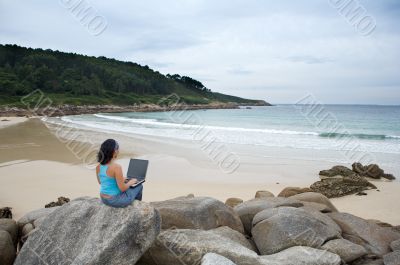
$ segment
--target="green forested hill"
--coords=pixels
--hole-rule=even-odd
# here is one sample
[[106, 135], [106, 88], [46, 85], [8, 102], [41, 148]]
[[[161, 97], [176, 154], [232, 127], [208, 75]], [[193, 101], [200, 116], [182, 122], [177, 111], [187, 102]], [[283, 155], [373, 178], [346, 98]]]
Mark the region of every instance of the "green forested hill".
[[39, 88], [57, 104], [71, 104], [75, 105], [88, 104], [113, 104], [120, 105], [140, 103], [155, 103], [162, 97], [171, 93], [177, 93], [187, 104], [207, 104], [213, 102], [234, 102], [244, 104], [256, 104], [261, 102], [256, 100], [250, 100], [218, 93], [213, 93], [200, 82], [189, 77], [177, 75], [164, 75], [145, 66], [130, 62], [124, 62], [103, 57], [93, 57], [57, 51], [26, 48], [15, 45], [0, 45], [0, 105], [18, 105], [20, 97]]

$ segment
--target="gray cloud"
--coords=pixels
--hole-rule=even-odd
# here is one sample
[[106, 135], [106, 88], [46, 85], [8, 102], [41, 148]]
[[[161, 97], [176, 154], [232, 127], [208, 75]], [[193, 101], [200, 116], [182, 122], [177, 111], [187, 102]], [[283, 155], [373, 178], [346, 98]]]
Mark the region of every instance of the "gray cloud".
[[304, 56], [293, 56], [287, 57], [288, 60], [292, 62], [300, 62], [308, 64], [321, 64], [331, 62], [334, 60], [328, 58], [311, 56], [310, 55], [306, 55]]
[[48, 48], [97, 56], [103, 55], [126, 61], [132, 61], [148, 65], [163, 73], [177, 73], [197, 78], [212, 90], [252, 98], [261, 98], [271, 102], [292, 103], [308, 93], [314, 93], [324, 103], [357, 103], [400, 104], [400, 77], [398, 73], [400, 66], [400, 28], [400, 3], [395, 0], [365, 0], [360, 2], [377, 23], [376, 29], [370, 37], [362, 37], [328, 1], [312, 0], [293, 1], [289, 0], [276, 1], [268, 0], [196, 0], [186, 1], [172, 0], [122, 1], [88, 1], [108, 22], [107, 29], [97, 37], [90, 34], [73, 15], [56, 0], [30, 1], [0, 0], [0, 42], [32, 47]]
[[233, 68], [229, 70], [228, 71], [229, 74], [238, 75], [249, 75], [253, 73], [254, 73], [254, 71], [248, 70], [244, 68]]

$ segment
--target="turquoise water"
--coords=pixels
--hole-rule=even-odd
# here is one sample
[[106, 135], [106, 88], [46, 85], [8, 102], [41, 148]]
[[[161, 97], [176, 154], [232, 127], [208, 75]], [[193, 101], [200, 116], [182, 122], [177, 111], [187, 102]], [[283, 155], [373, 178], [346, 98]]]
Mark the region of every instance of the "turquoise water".
[[[376, 163], [388, 173], [392, 173], [400, 180], [400, 106], [370, 106], [326, 105], [311, 109], [307, 106], [285, 105], [279, 105], [271, 107], [257, 107], [228, 110], [204, 110], [137, 113], [110, 113], [79, 115], [49, 118], [46, 122], [75, 128], [92, 130], [94, 134], [89, 134], [92, 139], [83, 138], [84, 141], [92, 141], [97, 144], [110, 137], [116, 138], [126, 150], [130, 150], [139, 155], [169, 155], [182, 158], [199, 165], [217, 165], [216, 154], [221, 157], [231, 156], [240, 163], [240, 169], [243, 175], [249, 174], [258, 177], [275, 175], [284, 177], [308, 179], [316, 179], [318, 171], [338, 164], [349, 166], [356, 161], [365, 164]], [[75, 133], [67, 133], [71, 130], [65, 130], [68, 137], [74, 138]], [[102, 132], [112, 132], [112, 136]]]
[[278, 105], [271, 107], [253, 107], [249, 109], [244, 108], [233, 110], [206, 110], [166, 112], [132, 113], [82, 115], [63, 117], [63, 121], [73, 125], [119, 132], [126, 134], [136, 134], [167, 137], [186, 140], [202, 140], [199, 133], [211, 135], [219, 142], [243, 145], [250, 145], [276, 147], [285, 147], [301, 149], [336, 150], [336, 151], [356, 149], [361, 152], [372, 152], [392, 154], [400, 154], [400, 106], [340, 105], [324, 105], [312, 110], [305, 106], [285, 105]]

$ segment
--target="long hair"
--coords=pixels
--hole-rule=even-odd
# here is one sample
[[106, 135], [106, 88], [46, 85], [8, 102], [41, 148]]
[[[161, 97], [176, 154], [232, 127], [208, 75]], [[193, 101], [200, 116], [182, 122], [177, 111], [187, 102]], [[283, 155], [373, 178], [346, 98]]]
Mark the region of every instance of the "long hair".
[[98, 153], [97, 158], [99, 163], [103, 165], [104, 165], [110, 162], [112, 159], [114, 155], [114, 152], [118, 150], [119, 148], [118, 142], [113, 139], [107, 139], [107, 140], [103, 142]]

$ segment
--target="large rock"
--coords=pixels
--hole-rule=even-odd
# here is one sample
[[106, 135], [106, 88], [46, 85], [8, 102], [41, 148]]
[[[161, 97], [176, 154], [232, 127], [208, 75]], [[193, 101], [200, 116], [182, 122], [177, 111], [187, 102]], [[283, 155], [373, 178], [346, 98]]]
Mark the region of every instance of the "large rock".
[[57, 199], [57, 201], [53, 202], [51, 202], [45, 205], [45, 208], [49, 208], [54, 207], [61, 206], [65, 204], [70, 202], [70, 199], [62, 196]]
[[268, 191], [264, 190], [260, 191], [257, 191], [255, 195], [255, 198], [267, 198], [274, 197], [276, 196], [272, 193]]
[[278, 195], [278, 197], [291, 197], [291, 196], [307, 192], [311, 192], [312, 190], [310, 188], [306, 187], [307, 188], [293, 187], [285, 187]]
[[243, 234], [236, 231], [226, 226], [222, 227], [220, 227], [215, 229], [209, 230], [216, 234], [227, 238], [251, 250], [256, 252], [258, 251], [256, 248], [249, 239], [246, 238]]
[[[298, 200], [302, 202], [306, 202], [322, 204], [326, 206], [328, 211], [322, 211], [325, 212], [335, 212], [339, 211], [337, 209], [331, 202], [327, 197], [320, 193], [312, 192], [305, 192], [307, 193], [303, 193], [292, 196], [289, 198]], [[309, 205], [312, 206], [312, 204]]]
[[354, 174], [349, 176], [338, 178], [327, 178], [317, 182], [313, 183], [310, 187], [312, 191], [320, 193], [324, 195], [329, 198], [341, 197], [347, 195], [354, 194], [366, 190], [373, 188], [376, 189], [376, 186], [369, 182], [363, 177]]
[[385, 173], [380, 177], [390, 180], [395, 180], [396, 178], [393, 174], [389, 174]]
[[213, 198], [205, 197], [182, 197], [158, 202], [153, 202], [150, 204], [159, 211], [162, 217], [162, 229], [176, 228], [183, 229], [200, 229], [207, 230], [223, 226], [227, 226], [242, 233], [244, 232], [242, 223], [234, 210], [223, 203]]
[[7, 232], [9, 233], [16, 248], [18, 241], [18, 229], [17, 225], [15, 221], [11, 219], [0, 219], [0, 231], [2, 230]]
[[204, 230], [178, 229], [173, 230], [165, 230], [161, 232], [156, 241], [137, 264], [150, 265], [192, 264], [199, 264], [205, 254], [211, 252], [223, 256], [238, 265], [256, 265], [260, 264], [258, 254], [225, 236], [218, 234], [211, 230], [206, 231]]
[[352, 166], [353, 171], [363, 177], [368, 177], [376, 179], [385, 178], [390, 180], [394, 180], [396, 178], [391, 174], [386, 174], [383, 169], [381, 169], [378, 165], [374, 164], [372, 164], [364, 166], [360, 163], [353, 163]]
[[35, 223], [38, 224], [38, 220], [43, 220], [50, 214], [58, 208], [59, 207], [55, 207], [51, 208], [45, 208], [39, 209], [29, 212], [22, 217], [17, 221], [18, 230], [19, 242], [20, 249], [27, 240], [30, 234], [34, 231], [35, 227]]
[[352, 262], [351, 265], [384, 265], [383, 260], [383, 259], [378, 257], [375, 255], [367, 255], [363, 257]]
[[204, 255], [201, 261], [201, 265], [237, 265], [230, 260], [220, 255], [213, 253], [206, 253], [208, 254]]
[[241, 245], [236, 242], [215, 233], [211, 230], [206, 231], [202, 230], [196, 230], [178, 229], [176, 230], [168, 230], [162, 231], [153, 245], [137, 264], [140, 265], [160, 265], [183, 264], [198, 265], [208, 252], [214, 253], [223, 257], [238, 265], [335, 265], [340, 265], [340, 258], [338, 255], [325, 251], [304, 247], [294, 247], [273, 255], [265, 256], [259, 256], [254, 252]]
[[374, 223], [382, 227], [388, 227], [392, 228], [394, 226], [386, 222], [380, 220], [374, 219], [367, 219], [367, 221]]
[[396, 225], [398, 226], [393, 226], [392, 229], [394, 231], [400, 233], [400, 225]]
[[396, 251], [389, 253], [383, 256], [383, 260], [385, 265], [399, 265], [400, 263], [400, 251]]
[[14, 261], [16, 254], [16, 248], [15, 250], [14, 244], [10, 235], [7, 231], [0, 230], [0, 264], [3, 265], [12, 265]]
[[33, 224], [34, 221], [40, 218], [43, 218], [47, 216], [51, 213], [55, 211], [59, 207], [54, 207], [50, 208], [43, 208], [36, 210], [30, 212], [26, 214], [17, 221], [17, 224], [18, 226], [20, 232], [24, 226], [29, 223]]
[[350, 169], [344, 166], [340, 166], [339, 164], [339, 166], [335, 166], [328, 170], [323, 170], [319, 172], [319, 175], [323, 177], [321, 178], [324, 179], [324, 177], [329, 178], [340, 177], [344, 177], [353, 176], [357, 173], [354, 172]]
[[41, 225], [41, 223], [45, 220], [46, 216], [44, 216], [42, 217], [37, 219], [33, 221], [33, 227], [36, 228]]
[[341, 259], [347, 263], [355, 260], [367, 254], [367, 252], [365, 248], [359, 245], [353, 243], [345, 239], [334, 239], [336, 240], [331, 240], [324, 244], [321, 248], [338, 255], [342, 258]]
[[234, 207], [244, 202], [243, 201], [243, 200], [239, 198], [229, 198], [225, 201], [225, 205], [226, 205], [233, 208]]
[[317, 211], [306, 210], [301, 208], [285, 207], [268, 209], [258, 213], [253, 220], [253, 225], [252, 234], [255, 242], [260, 253], [264, 255], [273, 254], [294, 246], [306, 246], [315, 248], [319, 248], [327, 241], [332, 239], [341, 238], [341, 230], [338, 225], [325, 215]]
[[393, 241], [390, 243], [390, 246], [393, 251], [400, 251], [400, 239], [397, 240]]
[[305, 205], [297, 200], [288, 198], [276, 197], [274, 198], [262, 198], [250, 200], [243, 203], [235, 207], [234, 209], [239, 216], [243, 224], [246, 233], [250, 235], [252, 227], [252, 222], [255, 215], [265, 209], [280, 207], [284, 206], [297, 207], [301, 207]]
[[19, 244], [20, 242], [20, 249], [23, 245], [27, 240], [31, 234], [35, 229], [34, 225], [31, 223], [27, 223], [22, 229], [20, 233]]
[[395, 240], [400, 239], [400, 233], [395, 232], [390, 228], [381, 227], [373, 223], [363, 219], [347, 213], [341, 213], [337, 212], [335, 213], [328, 213], [327, 215], [333, 219], [342, 229], [342, 236], [346, 239], [354, 243], [362, 246], [371, 254], [377, 255], [381, 257], [391, 251], [390, 248], [390, 243]]
[[296, 246], [282, 251], [276, 254], [265, 256], [261, 256], [261, 259], [264, 265], [337, 265], [341, 264], [341, 260], [339, 256], [330, 252], [312, 248]]
[[318, 211], [322, 213], [327, 213], [332, 212], [332, 210], [324, 204], [312, 202], [309, 202], [303, 201], [304, 206], [300, 208], [308, 209], [313, 210], [314, 210]]
[[4, 208], [0, 208], [0, 218], [3, 218], [12, 219], [13, 215], [12, 214], [12, 208], [10, 207], [2, 207]]
[[33, 232], [21, 250], [14, 265], [45, 264], [66, 264], [127, 265], [135, 264], [154, 241], [160, 230], [161, 222], [159, 213], [147, 203], [136, 201], [131, 205], [125, 208], [115, 208], [104, 205], [99, 199], [86, 197], [77, 199], [57, 209], [45, 218], [41, 225]]

